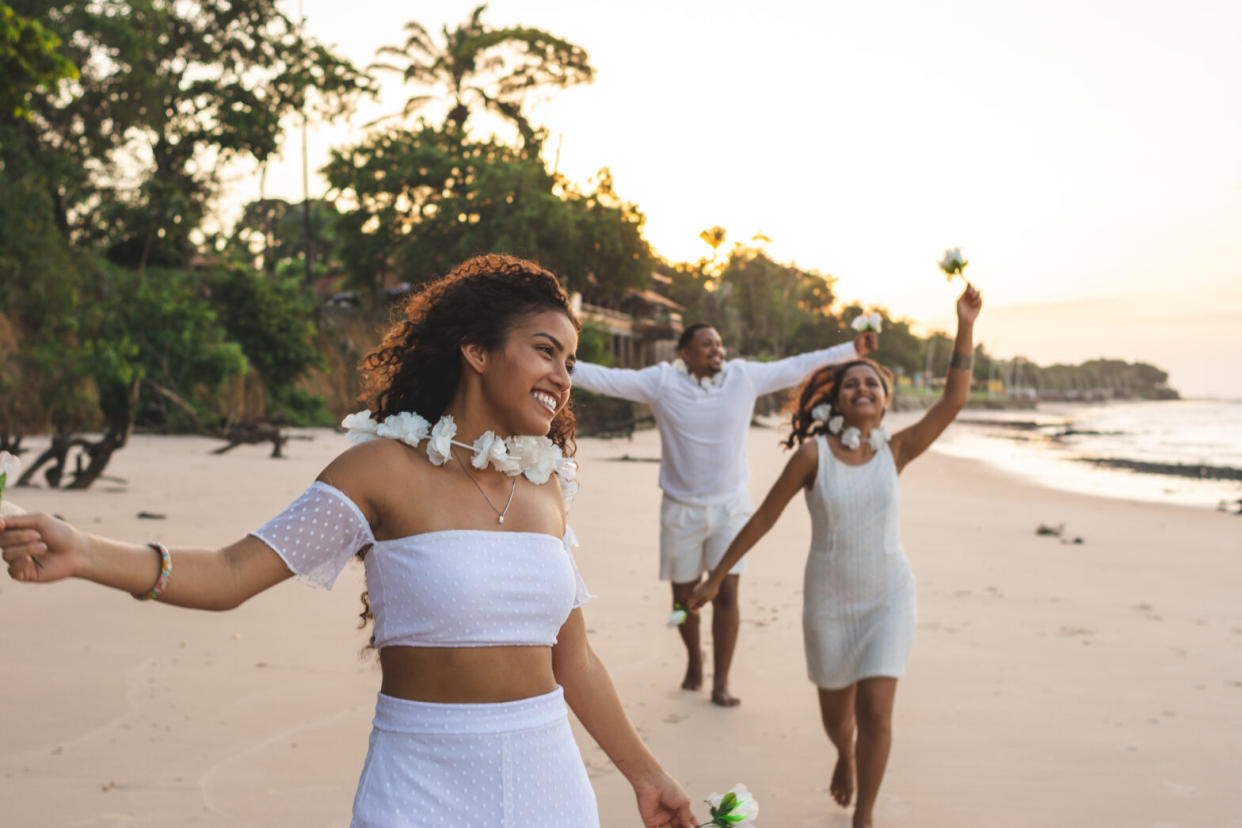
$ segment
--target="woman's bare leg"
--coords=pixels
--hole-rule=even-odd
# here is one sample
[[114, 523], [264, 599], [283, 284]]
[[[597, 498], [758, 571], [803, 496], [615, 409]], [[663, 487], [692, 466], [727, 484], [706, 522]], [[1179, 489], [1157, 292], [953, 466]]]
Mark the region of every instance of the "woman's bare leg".
[[857, 763], [858, 797], [853, 820], [853, 828], [869, 828], [872, 824], [872, 812], [885, 770], [891, 746], [892, 734], [892, 719], [897, 683], [896, 678], [874, 677], [858, 681], [855, 703], [855, 717], [858, 728], [856, 753]]
[[740, 705], [740, 699], [730, 694], [728, 687], [728, 676], [740, 626], [740, 609], [738, 600], [739, 584], [739, 574], [728, 574], [723, 581], [716, 597], [712, 602], [713, 611], [713, 687], [711, 697], [713, 704], [729, 707]]
[[848, 807], [854, 794], [855, 760], [855, 704], [856, 684], [840, 689], [819, 688], [818, 693], [822, 723], [830, 740], [837, 750], [838, 756], [830, 784], [830, 792], [834, 800], [843, 807]]

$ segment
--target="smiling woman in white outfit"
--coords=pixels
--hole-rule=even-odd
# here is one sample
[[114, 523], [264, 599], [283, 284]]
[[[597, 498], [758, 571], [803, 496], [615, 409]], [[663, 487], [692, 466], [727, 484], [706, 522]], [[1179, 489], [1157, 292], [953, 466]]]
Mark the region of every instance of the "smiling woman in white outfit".
[[900, 541], [898, 475], [909, 462], [924, 452], [952, 421], [967, 400], [971, 377], [974, 322], [983, 304], [977, 291], [969, 285], [957, 302], [958, 329], [943, 396], [915, 424], [889, 437], [880, 424], [892, 395], [892, 372], [867, 359], [817, 369], [803, 384], [793, 411], [787, 446], [799, 445], [763, 502], [690, 601], [694, 610], [709, 602], [730, 569], [772, 527], [796, 492], [803, 489], [812, 520], [812, 538], [805, 570], [803, 625], [808, 675], [817, 687], [823, 725], [838, 754], [829, 790], [840, 805], [848, 806], [858, 783], [853, 826], [871, 826], [873, 808], [889, 754], [896, 683], [904, 671], [916, 627], [915, 582]]
[[609, 676], [588, 642], [581, 607], [590, 597], [573, 561], [574, 535], [565, 522], [569, 496], [575, 490], [574, 421], [568, 406], [578, 324], [554, 275], [533, 263], [500, 255], [472, 259], [412, 296], [384, 343], [363, 362], [364, 389], [377, 409], [345, 418], [354, 446], [338, 456], [288, 509], [239, 541], [215, 550], [130, 544], [90, 535], [45, 514], [3, 518], [0, 542], [12, 578], [34, 584], [76, 577], [181, 607], [227, 610], [289, 577], [328, 588], [353, 555], [365, 558], [364, 617], [372, 617], [382, 674], [370, 745], [353, 805], [357, 828], [425, 826], [598, 826], [597, 804], [567, 720], [567, 705], [632, 784], [643, 825], [688, 828], [696, 823], [685, 793], [648, 752], [624, 712]]

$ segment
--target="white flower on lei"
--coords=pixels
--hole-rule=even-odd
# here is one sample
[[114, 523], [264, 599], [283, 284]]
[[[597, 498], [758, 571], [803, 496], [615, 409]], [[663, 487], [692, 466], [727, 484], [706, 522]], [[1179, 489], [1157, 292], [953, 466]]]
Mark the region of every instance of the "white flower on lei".
[[835, 434], [841, 433], [844, 423], [844, 417], [841, 415], [837, 415], [830, 418], [827, 422], [827, 427], [830, 433]]
[[881, 426], [877, 426], [871, 430], [868, 436], [868, 442], [874, 451], [879, 451], [884, 444], [888, 442], [889, 436], [885, 429]]
[[451, 458], [451, 448], [456, 431], [456, 424], [451, 415], [442, 416], [433, 428], [426, 449], [429, 460], [435, 465], [443, 465]]
[[368, 409], [348, 415], [341, 421], [341, 427], [346, 430], [346, 437], [351, 443], [358, 444], [377, 438], [378, 423], [371, 416], [371, 411]]
[[703, 377], [697, 377], [692, 373], [689, 370], [682, 359], [676, 357], [671, 364], [674, 369], [680, 373], [686, 376], [705, 390], [720, 386], [723, 381], [724, 375], [724, 369], [712, 375]]
[[507, 442], [509, 452], [519, 464], [522, 472], [530, 481], [538, 485], [545, 483], [557, 468], [559, 462], [562, 458], [560, 450], [547, 436], [522, 435], [510, 438]]
[[861, 433], [858, 428], [851, 426], [844, 430], [840, 437], [841, 442], [847, 449], [854, 450], [858, 448], [861, 444]]
[[859, 315], [851, 322], [851, 326], [855, 331], [862, 332], [870, 330], [880, 333], [882, 325], [882, 316], [877, 312], [872, 312]]
[[713, 793], [708, 801], [713, 819], [708, 825], [731, 825], [742, 826], [753, 825], [759, 813], [758, 803], [744, 784], [738, 783], [727, 793], [723, 795]]
[[831, 405], [827, 403], [823, 403], [812, 408], [810, 413], [812, 421], [817, 421], [827, 423], [831, 415]]
[[376, 436], [383, 438], [397, 439], [413, 447], [417, 447], [421, 441], [429, 435], [430, 425], [426, 419], [415, 413], [409, 412], [401, 412], [389, 416], [379, 425], [375, 432]]
[[555, 472], [559, 479], [563, 500], [568, 511], [579, 488], [579, 484], [576, 479], [578, 468], [577, 461], [572, 458], [561, 456], [556, 465]]
[[471, 464], [474, 468], [483, 469], [490, 463], [497, 469], [504, 472], [510, 476], [514, 476], [520, 472], [520, 466], [509, 454], [505, 441], [489, 429], [483, 433], [472, 445], [473, 454]]

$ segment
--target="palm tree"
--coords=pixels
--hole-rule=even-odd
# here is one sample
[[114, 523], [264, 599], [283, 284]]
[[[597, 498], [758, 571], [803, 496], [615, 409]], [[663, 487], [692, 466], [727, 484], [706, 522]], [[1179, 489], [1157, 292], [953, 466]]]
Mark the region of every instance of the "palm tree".
[[[528, 146], [536, 141], [536, 130], [520, 111], [527, 92], [538, 87], [564, 87], [592, 81], [593, 72], [584, 49], [542, 30], [528, 27], [491, 28], [481, 21], [486, 5], [475, 7], [466, 22], [453, 28], [442, 27], [442, 43], [437, 43], [420, 23], [410, 20], [404, 28], [408, 36], [404, 45], [383, 47], [376, 54], [405, 62], [403, 66], [378, 61], [371, 67], [399, 73], [408, 84], [446, 89], [452, 104], [444, 123], [463, 131], [473, 107], [494, 112], [514, 125]], [[409, 97], [401, 114], [404, 118], [428, 103], [445, 98], [443, 94], [425, 93]]]

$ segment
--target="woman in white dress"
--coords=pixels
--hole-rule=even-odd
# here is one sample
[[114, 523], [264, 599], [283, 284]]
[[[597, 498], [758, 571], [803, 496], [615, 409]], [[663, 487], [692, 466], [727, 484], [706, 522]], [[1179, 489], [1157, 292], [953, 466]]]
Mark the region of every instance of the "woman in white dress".
[[573, 562], [566, 497], [576, 489], [572, 414], [568, 407], [579, 325], [554, 275], [534, 264], [505, 255], [473, 258], [412, 296], [382, 345], [363, 364], [364, 386], [376, 409], [345, 418], [355, 445], [338, 456], [290, 507], [254, 532], [221, 549], [168, 548], [93, 536], [45, 514], [0, 519], [0, 546], [12, 578], [40, 584], [74, 576], [178, 607], [226, 610], [291, 577], [328, 588], [352, 556], [363, 557], [382, 677], [368, 752], [353, 804], [355, 828], [444, 828], [451, 825], [598, 827], [597, 804], [565, 714], [567, 705], [633, 786], [644, 827], [689, 828], [695, 824], [687, 796], [646, 749], [624, 712], [608, 673], [589, 645], [580, 605], [590, 598]]
[[803, 489], [812, 519], [812, 541], [805, 571], [803, 624], [808, 674], [817, 687], [823, 725], [838, 755], [829, 790], [840, 805], [848, 807], [858, 783], [853, 826], [871, 826], [874, 805], [889, 754], [897, 679], [903, 674], [916, 626], [914, 579], [900, 542], [897, 475], [944, 431], [966, 402], [970, 386], [973, 350], [973, 325], [983, 303], [977, 290], [969, 285], [957, 301], [958, 327], [943, 396], [914, 424], [889, 437], [880, 424], [892, 396], [892, 373], [868, 359], [819, 368], [803, 383], [792, 417], [792, 431], [785, 445], [798, 447], [765, 499], [691, 600], [692, 611], [710, 600], [731, 567], [765, 535], [797, 492]]

